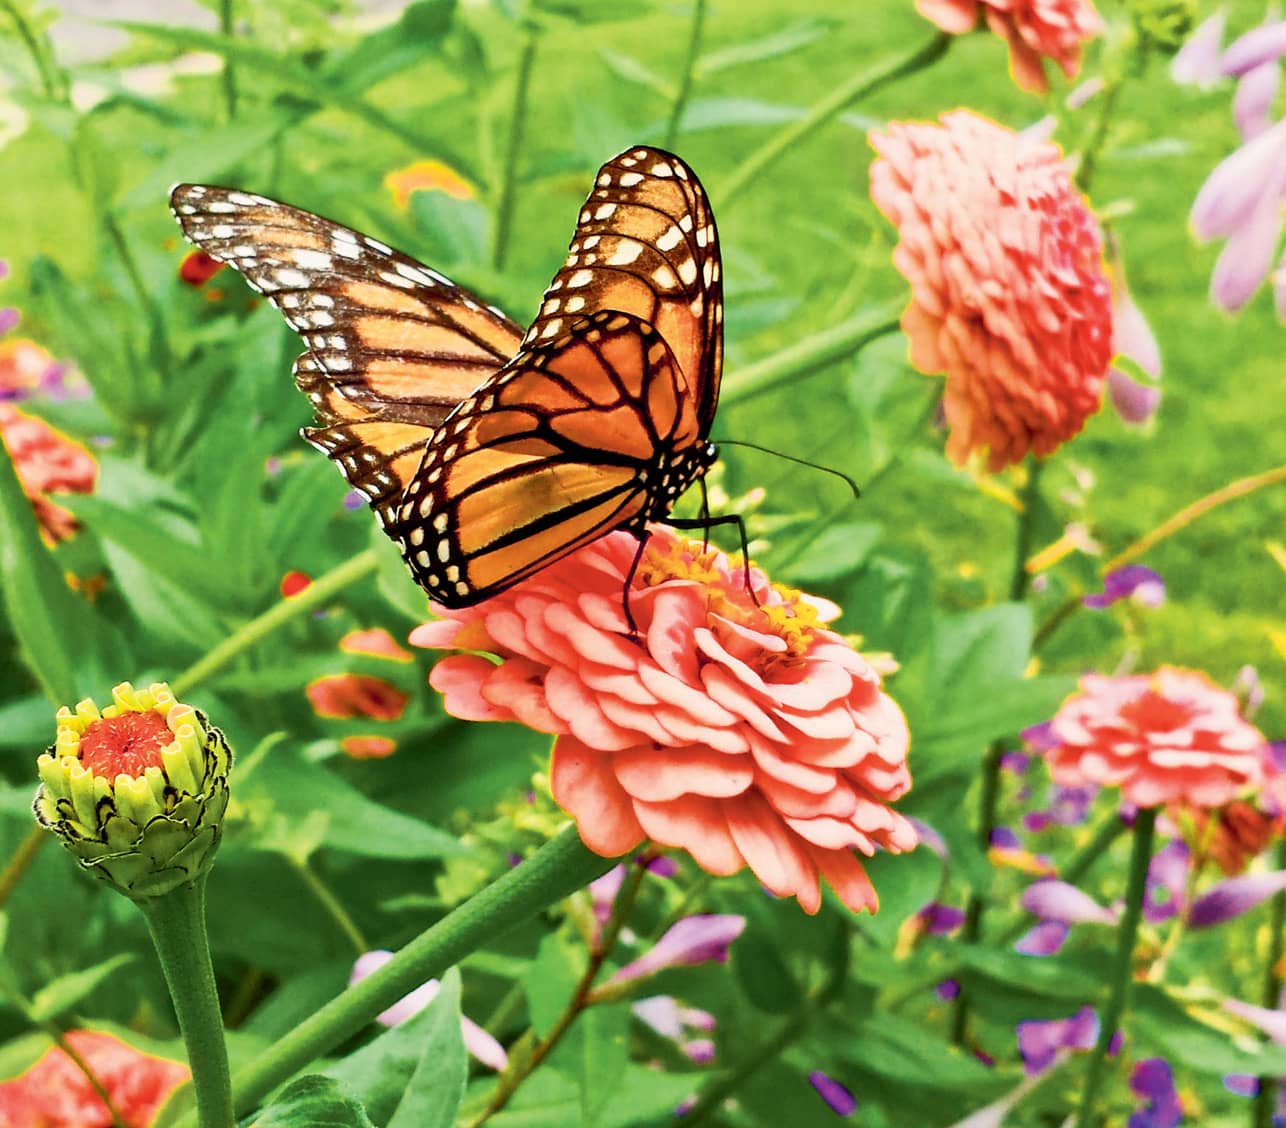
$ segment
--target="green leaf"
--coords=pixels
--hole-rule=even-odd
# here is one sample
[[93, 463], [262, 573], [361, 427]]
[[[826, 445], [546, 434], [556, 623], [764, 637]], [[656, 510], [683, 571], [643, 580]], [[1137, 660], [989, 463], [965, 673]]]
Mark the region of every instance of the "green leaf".
[[861, 567], [871, 550], [880, 540], [883, 531], [878, 524], [862, 521], [849, 521], [827, 526], [814, 538], [808, 549], [790, 568], [792, 581], [802, 584], [827, 583], [852, 574]]
[[670, 82], [633, 57], [605, 48], [600, 48], [598, 53], [603, 62], [615, 76], [629, 82], [645, 86], [653, 90], [666, 100], [672, 102], [676, 95], [676, 90]]
[[707, 76], [730, 67], [777, 58], [799, 50], [823, 37], [834, 26], [831, 21], [815, 19], [794, 24], [767, 36], [711, 52], [700, 59], [697, 65], [697, 74]]
[[772, 1014], [785, 1014], [798, 1008], [803, 991], [767, 930], [757, 928], [747, 928], [731, 948], [732, 971], [748, 1000], [759, 1010]]
[[907, 854], [878, 853], [871, 858], [862, 858], [861, 863], [879, 896], [879, 911], [875, 915], [859, 917], [859, 928], [863, 935], [875, 939], [886, 947], [895, 945], [900, 927], [905, 920], [933, 900], [942, 882], [943, 861], [927, 847], [922, 845]]
[[[463, 1091], [463, 1044], [460, 1032], [459, 992], [459, 974], [453, 970], [444, 976], [438, 996], [424, 1010], [393, 1027], [325, 1071], [325, 1076], [339, 1082], [359, 1096], [369, 1115], [378, 1123], [394, 1128], [390, 1118], [398, 1118], [410, 1085], [434, 1047], [452, 1059], [448, 1069], [437, 1079], [454, 1093], [459, 1073], [459, 1096]], [[400, 1118], [397, 1128], [407, 1128], [415, 1122]], [[434, 1072], [430, 1069], [424, 1080], [431, 1081]], [[443, 1110], [450, 1101], [443, 1101], [436, 1107]], [[426, 1127], [438, 1121], [425, 1121]]]
[[373, 1124], [360, 1103], [346, 1094], [340, 1084], [328, 1077], [321, 1075], [307, 1075], [291, 1083], [254, 1119], [254, 1128], [374, 1128]]
[[420, 1039], [422, 1050], [419, 1062], [387, 1128], [452, 1128], [456, 1121], [456, 1115], [464, 1096], [468, 1067], [461, 1026], [459, 971], [453, 968], [442, 978], [440, 991], [427, 1009], [425, 1022], [421, 1024]]
[[1028, 956], [1006, 949], [967, 946], [959, 949], [958, 954], [967, 967], [965, 973], [981, 981], [983, 993], [996, 985], [1012, 988], [1028, 995], [1060, 1000], [1072, 1005], [1070, 1009], [1093, 1000], [1101, 984], [1107, 982], [1111, 969], [1110, 960], [1105, 952], [1095, 950], [1079, 951], [1044, 957]]
[[9, 621], [26, 662], [48, 697], [57, 703], [72, 703], [84, 696], [99, 693], [128, 672], [130, 660], [122, 642], [105, 622], [100, 621], [86, 602], [69, 589], [60, 568], [41, 540], [34, 511], [20, 484], [6, 448], [0, 452], [0, 580]]
[[529, 966], [523, 980], [531, 1024], [537, 1036], [542, 1037], [551, 1030], [569, 1002], [581, 975], [577, 962], [578, 957], [558, 933], [550, 933], [542, 939], [536, 959]]
[[52, 742], [55, 734], [54, 716], [48, 700], [38, 695], [13, 698], [0, 707], [0, 747], [27, 750], [34, 755]]
[[323, 842], [330, 848], [365, 857], [412, 860], [456, 856], [466, 851], [455, 837], [424, 822], [373, 801], [321, 765], [306, 763], [295, 748], [278, 747], [265, 757], [247, 783], [242, 798], [266, 799], [278, 810], [303, 822], [314, 811], [324, 811], [329, 815]]
[[454, 22], [456, 7], [455, 0], [419, 0], [406, 6], [396, 22], [368, 34], [356, 44], [327, 62], [324, 70], [338, 84], [351, 91], [360, 92], [432, 57], [439, 51]]
[[92, 993], [95, 988], [120, 968], [133, 962], [135, 957], [129, 953], [123, 953], [92, 967], [56, 978], [38, 990], [32, 998], [30, 1011], [33, 1018], [39, 1021], [51, 1020], [70, 1010]]
[[583, 1012], [553, 1058], [554, 1066], [576, 1074], [580, 1093], [580, 1123], [583, 1128], [597, 1128], [602, 1122], [601, 1114], [604, 1106], [616, 1096], [620, 1080], [628, 1066], [630, 1010], [629, 1004], [594, 1006]]
[[1228, 1032], [1206, 1024], [1163, 988], [1155, 984], [1135, 983], [1131, 1007], [1126, 1019], [1126, 1028], [1138, 1042], [1163, 1055], [1174, 1063], [1202, 1073], [1224, 1074], [1237, 1073], [1261, 1076], [1286, 1076], [1286, 1047], [1264, 1043], [1251, 1036], [1234, 1039]]
[[902, 1084], [956, 1094], [988, 1095], [1003, 1090], [1011, 1084], [1010, 1079], [984, 1066], [970, 1054], [954, 1046], [918, 1025], [886, 1013], [882, 1013], [861, 1024], [850, 1044], [835, 1047], [835, 1052], [848, 1063], [864, 1072]]
[[803, 108], [775, 103], [748, 97], [728, 96], [694, 99], [685, 109], [681, 126], [686, 133], [732, 126], [758, 126], [779, 125], [798, 120], [806, 112]]
[[416, 249], [427, 259], [449, 272], [480, 266], [485, 262], [489, 240], [490, 218], [486, 208], [477, 200], [456, 198], [438, 189], [412, 192], [410, 203], [421, 245]]

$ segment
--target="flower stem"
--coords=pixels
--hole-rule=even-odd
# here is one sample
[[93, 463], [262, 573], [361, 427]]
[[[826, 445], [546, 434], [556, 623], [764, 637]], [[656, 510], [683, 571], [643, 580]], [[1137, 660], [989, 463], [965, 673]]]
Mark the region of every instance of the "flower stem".
[[852, 354], [878, 338], [898, 330], [900, 313], [906, 302], [900, 299], [896, 302], [864, 309], [841, 323], [815, 333], [792, 345], [740, 369], [724, 380], [719, 401], [725, 407], [771, 390]]
[[51, 837], [42, 827], [37, 826], [21, 841], [0, 875], [0, 909], [4, 906], [21, 879], [33, 862], [45, 840]]
[[519, 1087], [551, 1053], [579, 1015], [592, 1001], [590, 997], [594, 982], [611, 952], [634, 906], [647, 867], [637, 863], [616, 898], [611, 915], [596, 943], [592, 944], [586, 968], [559, 1017], [546, 1035], [538, 1041], [533, 1040], [532, 1051], [523, 1057], [520, 1067], [500, 1077], [496, 1090], [485, 1109], [470, 1123], [469, 1128], [478, 1128], [493, 1116], [503, 1110]]
[[[1280, 891], [1272, 898], [1269, 943], [1269, 948], [1260, 1003], [1267, 1009], [1276, 1010], [1279, 1006], [1282, 983], [1278, 971], [1286, 946], [1286, 893]], [[1255, 1099], [1252, 1128], [1272, 1128], [1278, 1099], [1279, 1081], [1276, 1077], [1268, 1076], [1259, 1078], [1259, 1088]], [[1286, 841], [1279, 841], [1275, 851], [1275, 869], [1286, 869]]]
[[725, 181], [717, 200], [716, 212], [726, 211], [733, 201], [778, 158], [796, 144], [808, 137], [857, 102], [895, 80], [923, 69], [945, 54], [953, 37], [943, 33], [911, 52], [888, 59], [867, 70], [859, 72], [811, 107], [804, 116], [776, 134], [738, 166]]
[[297, 595], [284, 599], [262, 614], [248, 622], [170, 682], [175, 696], [180, 696], [219, 672], [243, 653], [286, 624], [316, 609], [350, 585], [375, 572], [378, 566], [376, 550], [368, 549], [322, 576]]
[[1286, 481], [1286, 464], [1271, 470], [1234, 481], [1206, 495], [1181, 509], [1103, 565], [1103, 573], [1112, 571], [1140, 557], [1161, 541], [1178, 532], [1217, 507], [1266, 487]]
[[234, 1128], [236, 1120], [233, 1110], [230, 1075], [221, 1014], [205, 928], [205, 875], [166, 894], [136, 902], [144, 913], [167, 983], [187, 1049], [196, 1099], [199, 1128]]
[[687, 54], [679, 88], [672, 107], [665, 134], [664, 148], [673, 149], [680, 131], [684, 114], [693, 88], [697, 61], [699, 57], [707, 8], [707, 0], [695, 0], [693, 16]]
[[[237, 99], [237, 88], [235, 72], [231, 53], [225, 53], [223, 58], [222, 82], [228, 121], [232, 121], [236, 117]], [[220, 0], [219, 11], [220, 31], [226, 37], [231, 38], [234, 34], [233, 0]]]
[[736, 1066], [703, 1087], [696, 1102], [682, 1119], [684, 1128], [703, 1122], [715, 1115], [726, 1100], [764, 1065], [778, 1059], [787, 1047], [805, 1033], [815, 1018], [838, 997], [847, 979], [850, 950], [849, 943], [841, 945], [842, 958], [836, 959], [823, 984], [811, 994], [773, 1036], [750, 1051]]
[[1095, 1117], [1095, 1106], [1104, 1078], [1107, 1053], [1126, 1008], [1133, 979], [1133, 957], [1143, 906], [1158, 808], [1143, 808], [1138, 811], [1133, 828], [1133, 842], [1124, 912], [1120, 921], [1114, 971], [1108, 1003], [1102, 1015], [1097, 1043], [1090, 1057], [1080, 1106], [1075, 1122], [1075, 1128], [1089, 1128]]
[[526, 119], [531, 80], [538, 40], [537, 29], [533, 26], [524, 26], [524, 41], [519, 59], [501, 189], [497, 210], [493, 254], [493, 266], [498, 270], [502, 269], [506, 260], [516, 198], [519, 156]]
[[1026, 598], [1032, 574], [1027, 570], [1027, 561], [1032, 552], [1034, 538], [1036, 513], [1040, 502], [1039, 485], [1044, 463], [1032, 458], [1028, 466], [1028, 475], [1022, 491], [1022, 508], [1018, 518], [1013, 567], [1010, 582], [1009, 597], [1013, 602]]
[[287, 855], [288, 862], [344, 934], [358, 955], [365, 953], [371, 947], [352, 917], [332, 891], [312, 869], [306, 860]]
[[[238, 1072], [235, 1082], [235, 1106], [243, 1115], [252, 1111], [263, 1097], [310, 1062], [360, 1031], [380, 1013], [428, 979], [436, 977], [484, 944], [595, 879], [617, 862], [592, 853], [582, 844], [575, 826], [570, 826], [534, 854], [402, 948], [388, 963], [326, 1004]], [[179, 1122], [181, 1128], [193, 1128], [190, 1115]]]

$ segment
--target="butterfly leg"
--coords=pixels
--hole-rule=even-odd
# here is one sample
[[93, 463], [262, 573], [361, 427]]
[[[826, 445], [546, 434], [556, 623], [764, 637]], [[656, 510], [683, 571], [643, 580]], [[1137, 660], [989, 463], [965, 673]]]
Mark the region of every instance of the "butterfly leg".
[[626, 576], [622, 596], [622, 606], [629, 629], [631, 637], [636, 640], [639, 634], [638, 629], [630, 608], [629, 601], [633, 581], [650, 537], [650, 530], [645, 526], [633, 533], [638, 538], [638, 545], [629, 569]]
[[760, 605], [752, 585], [747, 532], [743, 518], [738, 514], [730, 514], [713, 517], [707, 514], [704, 518], [690, 519], [670, 518], [668, 523], [673, 527], [679, 529], [703, 529], [706, 539], [704, 543], [708, 546], [708, 532], [711, 527], [733, 525], [737, 526], [743, 561], [743, 570], [745, 589], [756, 606]]

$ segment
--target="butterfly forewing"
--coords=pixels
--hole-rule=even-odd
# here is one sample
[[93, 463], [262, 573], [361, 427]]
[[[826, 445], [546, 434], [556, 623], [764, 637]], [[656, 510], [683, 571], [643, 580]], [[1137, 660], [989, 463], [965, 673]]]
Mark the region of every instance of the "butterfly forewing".
[[659, 149], [640, 147], [622, 153], [600, 169], [595, 186], [581, 210], [568, 256], [546, 291], [539, 312], [522, 343], [529, 345], [556, 338], [575, 317], [607, 310], [630, 313], [653, 325], [674, 353], [696, 399], [702, 438], [709, 432], [717, 400], [722, 358], [722, 301], [721, 268], [715, 224], [705, 193], [694, 172], [678, 157]]
[[683, 436], [697, 436], [695, 404], [673, 353], [654, 328], [633, 315], [607, 312], [570, 320], [563, 336], [527, 348], [463, 404], [432, 440], [424, 466], [406, 493], [399, 517], [407, 561], [417, 581], [444, 605], [467, 605], [493, 594], [594, 538], [615, 528], [641, 528], [661, 491], [670, 490], [666, 505], [694, 476], [690, 443], [680, 443], [675, 457], [657, 455]]

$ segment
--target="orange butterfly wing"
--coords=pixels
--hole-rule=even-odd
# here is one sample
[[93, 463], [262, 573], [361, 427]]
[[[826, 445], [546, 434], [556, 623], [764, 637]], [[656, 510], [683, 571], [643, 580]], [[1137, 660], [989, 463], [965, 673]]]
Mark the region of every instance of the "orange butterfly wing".
[[640, 533], [646, 521], [664, 513], [677, 495], [709, 466], [708, 445], [692, 443], [698, 427], [694, 401], [673, 352], [653, 327], [632, 315], [606, 311], [572, 321], [564, 335], [526, 349], [458, 408], [431, 441], [425, 463], [404, 495], [398, 524], [406, 530], [403, 553], [415, 579], [445, 606], [465, 606], [489, 597], [600, 535], [621, 527]]
[[396, 503], [418, 467], [427, 441], [451, 411], [515, 353], [522, 331], [498, 311], [425, 266], [375, 240], [313, 214], [252, 194], [214, 186], [180, 185], [171, 193], [171, 206], [187, 238], [212, 257], [237, 269], [252, 287], [266, 296], [303, 338], [309, 350], [296, 361], [296, 382], [314, 405], [318, 423], [304, 437], [335, 460], [349, 482], [366, 496], [388, 531]]

